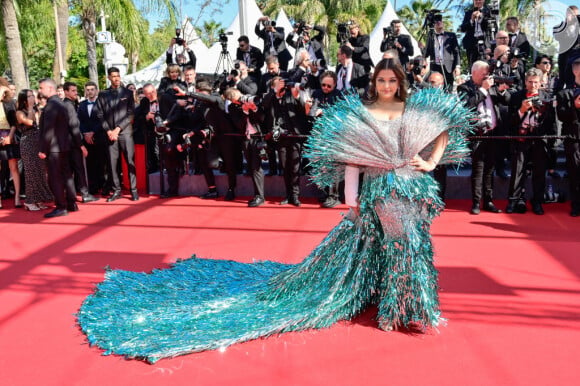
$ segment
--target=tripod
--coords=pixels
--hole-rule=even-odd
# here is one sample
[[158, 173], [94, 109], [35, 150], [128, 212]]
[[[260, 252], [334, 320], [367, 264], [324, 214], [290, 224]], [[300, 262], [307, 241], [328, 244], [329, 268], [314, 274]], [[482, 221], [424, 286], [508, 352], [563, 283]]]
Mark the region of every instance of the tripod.
[[[221, 73], [224, 79], [225, 79], [230, 72], [233, 66], [233, 62], [229, 52], [227, 48], [227, 41], [226, 44], [222, 43], [222, 50], [218, 59], [216, 67], [214, 74], [215, 83], [214, 84], [214, 89], [219, 83], [219, 74]], [[219, 70], [222, 69], [222, 71]]]

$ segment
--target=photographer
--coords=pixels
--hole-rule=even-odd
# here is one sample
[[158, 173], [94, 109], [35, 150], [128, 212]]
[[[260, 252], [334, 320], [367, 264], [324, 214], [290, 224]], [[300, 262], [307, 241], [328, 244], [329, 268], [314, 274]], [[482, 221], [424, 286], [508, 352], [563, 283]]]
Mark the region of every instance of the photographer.
[[494, 49], [493, 58], [489, 61], [491, 69], [491, 73], [495, 78], [495, 83], [506, 83], [513, 89], [521, 89], [523, 85], [522, 78], [520, 75], [520, 67], [518, 58], [512, 55], [510, 48], [505, 45], [499, 45]]
[[234, 67], [221, 85], [220, 88], [221, 93], [225, 92], [226, 89], [230, 87], [234, 87], [238, 89], [242, 94], [247, 95], [256, 95], [258, 91], [258, 86], [256, 81], [253, 77], [249, 75], [249, 69], [244, 61], [234, 61]]
[[[512, 143], [512, 166], [508, 197], [507, 213], [525, 213], [527, 209], [525, 195], [526, 165], [531, 162], [532, 166], [532, 180], [533, 194], [531, 202], [533, 212], [538, 215], [544, 214], [542, 203], [544, 198], [546, 165], [547, 159], [547, 139], [519, 139]], [[526, 72], [525, 89], [512, 95], [510, 106], [510, 124], [514, 135], [524, 136], [528, 135], [539, 136], [555, 134], [555, 116], [551, 98], [545, 91], [540, 90], [542, 75], [540, 70], [533, 68]]]
[[[325, 27], [317, 26], [312, 27], [304, 22], [302, 21], [294, 24], [293, 32], [287, 35], [286, 43], [295, 49], [298, 50], [302, 48], [308, 52], [311, 61], [322, 60], [326, 63], [326, 60], [324, 54], [324, 48], [323, 43], [326, 32]], [[311, 36], [313, 30], [319, 33], [315, 36]]]
[[489, 24], [492, 18], [489, 8], [484, 6], [485, 0], [473, 0], [473, 6], [470, 10], [466, 11], [460, 28], [461, 32], [465, 33], [462, 44], [466, 52], [469, 66], [471, 67], [476, 60], [485, 60], [485, 51], [490, 49], [491, 45], [489, 35], [488, 37]]
[[571, 137], [564, 140], [564, 148], [566, 156], [566, 163], [569, 181], [571, 207], [570, 216], [575, 217], [580, 216], [580, 114], [580, 56], [571, 62], [571, 64], [574, 81], [573, 85], [561, 91], [557, 94], [557, 111], [558, 117], [562, 122], [562, 134]]
[[[337, 77], [335, 73], [331, 71], [326, 71], [320, 76], [321, 89], [315, 89], [312, 93], [312, 100], [307, 102], [305, 106], [306, 113], [312, 122], [316, 117], [320, 117], [324, 112], [324, 108], [335, 103], [340, 96], [340, 92], [336, 89]], [[326, 208], [332, 208], [340, 204], [339, 197], [339, 189], [338, 182], [332, 186], [324, 188], [321, 207]]]
[[139, 110], [141, 114], [146, 113], [144, 118], [149, 129], [148, 131], [153, 131], [157, 137], [161, 167], [159, 168], [162, 174], [164, 168], [167, 172], [168, 190], [160, 192], [160, 197], [165, 198], [178, 196], [179, 190], [179, 182], [180, 172], [182, 168], [182, 155], [178, 152], [177, 147], [182, 141], [182, 136], [188, 123], [186, 117], [185, 109], [187, 102], [181, 99], [177, 99], [176, 94], [174, 90], [168, 90], [162, 94], [159, 94], [152, 84], [149, 83], [143, 86], [143, 91], [145, 98], [142, 102], [144, 108]]
[[166, 52], [166, 64], [168, 65], [175, 64], [181, 67], [190, 66], [196, 69], [196, 57], [193, 51], [187, 47], [187, 43], [185, 39], [181, 38], [181, 29], [176, 29], [176, 37], [172, 38], [169, 46]]
[[[243, 35], [238, 38], [239, 45], [236, 54], [236, 60], [240, 62], [245, 62], [247, 69], [247, 73], [251, 75], [254, 79], [254, 81], [259, 82], [261, 74], [261, 69], [264, 64], [264, 58], [261, 51], [256, 47], [250, 45], [248, 36]], [[241, 92], [245, 93], [244, 91]]]
[[384, 36], [380, 46], [381, 53], [391, 49], [397, 49], [399, 60], [404, 69], [409, 61], [409, 58], [414, 55], [414, 50], [410, 35], [402, 34], [401, 33], [402, 24], [400, 20], [391, 20], [390, 27], [383, 28], [383, 32]]
[[356, 22], [352, 22], [348, 25], [350, 36], [347, 42], [343, 43], [352, 49], [352, 58], [353, 62], [357, 63], [364, 67], [366, 74], [370, 73], [373, 63], [370, 57], [369, 52], [369, 47], [370, 39], [369, 35], [365, 35], [360, 33], [360, 27]]
[[453, 88], [454, 78], [460, 75], [460, 52], [457, 37], [453, 32], [444, 32], [444, 26], [442, 14], [436, 14], [432, 16], [434, 25], [434, 33], [430, 33], [425, 51], [425, 58], [430, 60], [430, 70], [441, 73], [445, 76], [445, 80], [446, 90], [450, 91]]
[[[508, 87], [505, 83], [494, 88], [494, 81], [490, 73], [489, 63], [482, 61], [476, 61], [471, 68], [471, 79], [457, 87], [458, 95], [463, 97], [469, 107], [476, 109], [479, 116], [476, 126], [477, 130], [475, 134], [479, 136], [492, 136], [495, 132], [497, 126], [501, 124], [500, 105], [505, 105], [509, 103], [510, 94], [506, 92]], [[472, 169], [471, 173], [472, 203], [471, 214], [478, 215], [480, 211], [481, 201], [483, 197], [483, 210], [495, 213], [502, 212], [493, 204], [493, 173], [495, 161], [495, 151], [496, 143], [492, 140], [472, 140], [471, 144], [472, 152]]]
[[[285, 32], [283, 27], [276, 26], [276, 22], [271, 20], [266, 16], [259, 18], [255, 26], [255, 34], [264, 41], [263, 55], [264, 61], [270, 56], [276, 56], [283, 71], [288, 71], [288, 64], [292, 57], [286, 46], [285, 39]], [[260, 28], [262, 24], [264, 28]]]
[[257, 97], [244, 97], [238, 89], [233, 88], [229, 88], [225, 91], [224, 96], [230, 103], [228, 106], [228, 115], [233, 125], [235, 134], [242, 134], [241, 143], [248, 167], [248, 172], [251, 176], [254, 189], [254, 197], [248, 203], [248, 207], [257, 207], [265, 204], [264, 195], [264, 176], [261, 164], [262, 160], [260, 154], [263, 142], [259, 135], [261, 134], [260, 127], [260, 122], [264, 120], [263, 112], [258, 109], [258, 102]]
[[206, 199], [218, 198], [218, 193], [212, 168], [213, 169], [219, 168], [219, 153], [221, 153], [228, 178], [228, 192], [225, 199], [233, 200], [237, 177], [233, 157], [233, 137], [226, 137], [224, 133], [234, 133], [234, 128], [226, 112], [224, 100], [218, 93], [212, 94], [212, 87], [206, 80], [199, 80], [196, 85], [197, 92], [187, 93], [180, 91], [176, 95], [189, 97], [192, 101], [194, 108], [190, 110], [190, 122], [192, 122], [191, 130], [184, 135], [185, 142], [180, 151], [184, 151], [189, 147], [196, 147], [200, 154], [201, 168], [209, 191], [199, 198]]
[[317, 64], [312, 62], [307, 51], [301, 48], [296, 54], [296, 64], [295, 68], [289, 71], [287, 79], [289, 83], [296, 83], [300, 84], [300, 90], [306, 90], [316, 89], [320, 88], [319, 71]]
[[185, 83], [181, 79], [182, 72], [180, 66], [176, 64], [171, 64], [166, 67], [165, 76], [161, 78], [160, 83], [156, 92], [160, 95], [164, 93], [168, 90], [172, 90], [176, 86], [181, 88], [185, 88]]
[[415, 91], [429, 87], [429, 83], [425, 82], [425, 77], [427, 73], [427, 64], [425, 60], [422, 56], [417, 56], [407, 63], [406, 70], [407, 79], [409, 86], [409, 90]]
[[295, 137], [308, 134], [308, 126], [304, 106], [301, 100], [299, 90], [296, 86], [288, 88], [283, 78], [276, 77], [272, 79], [270, 91], [265, 94], [262, 104], [265, 115], [264, 127], [273, 129], [267, 136], [278, 142], [280, 161], [282, 165], [286, 190], [286, 198], [282, 200], [281, 205], [290, 204], [297, 206], [301, 205], [299, 199], [301, 152], [303, 139]]

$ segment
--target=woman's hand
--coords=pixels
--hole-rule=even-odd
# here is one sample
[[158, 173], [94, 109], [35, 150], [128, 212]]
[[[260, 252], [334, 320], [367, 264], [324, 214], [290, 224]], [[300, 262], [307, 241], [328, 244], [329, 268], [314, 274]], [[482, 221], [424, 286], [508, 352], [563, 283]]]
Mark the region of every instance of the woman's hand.
[[419, 155], [415, 155], [409, 164], [415, 168], [415, 170], [419, 171], [428, 172], [433, 171], [436, 166], [436, 161], [435, 163], [432, 159], [426, 161], [421, 157]]

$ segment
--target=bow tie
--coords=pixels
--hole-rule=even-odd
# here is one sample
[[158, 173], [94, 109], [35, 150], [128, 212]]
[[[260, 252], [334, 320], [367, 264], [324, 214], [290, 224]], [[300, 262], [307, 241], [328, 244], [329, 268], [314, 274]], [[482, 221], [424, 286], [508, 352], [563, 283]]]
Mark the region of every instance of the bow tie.
[[443, 33], [437, 33], [434, 35], [438, 36], [442, 36], [445, 34]]
[[93, 101], [87, 101], [87, 104], [89, 105], [93, 105], [97, 102]]
[[509, 33], [509, 37], [511, 38], [516, 36], [516, 33]]

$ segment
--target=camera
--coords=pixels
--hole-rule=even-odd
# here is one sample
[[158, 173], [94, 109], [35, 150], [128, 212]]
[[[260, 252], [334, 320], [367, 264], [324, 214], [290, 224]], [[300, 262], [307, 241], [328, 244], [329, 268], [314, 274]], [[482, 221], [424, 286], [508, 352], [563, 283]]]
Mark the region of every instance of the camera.
[[514, 48], [513, 51], [510, 52], [509, 56], [509, 60], [511, 60], [515, 58], [520, 59], [526, 58], [526, 54], [525, 53], [520, 51], [519, 48]]
[[544, 113], [549, 105], [553, 102], [549, 99], [542, 99], [541, 96], [538, 95], [534, 96], [528, 99], [532, 102], [532, 107], [534, 111], [540, 114]]
[[268, 160], [267, 147], [268, 149], [267, 143], [265, 140], [261, 140], [256, 143], [256, 147], [259, 153], [259, 156], [262, 161], [266, 161]]
[[242, 95], [239, 100], [240, 100], [241, 103], [252, 103], [256, 105], [259, 105], [261, 102], [261, 96], [257, 95]]
[[235, 77], [239, 76], [240, 74], [240, 66], [239, 62], [235, 62], [234, 65], [234, 69], [231, 70], [230, 74]]
[[185, 41], [182, 37], [181, 39], [181, 28], [176, 28], [175, 31], [175, 40], [177, 45], [183, 46], [183, 45]]
[[427, 67], [426, 66], [426, 65], [423, 58], [421, 57], [417, 57], [412, 59], [411, 63], [413, 66], [412, 70], [413, 74], [417, 75], [421, 75], [422, 70]]
[[325, 68], [326, 66], [326, 61], [323, 59], [316, 59], [313, 63], [319, 68]]
[[276, 21], [270, 20], [264, 20], [263, 22], [263, 26], [266, 28], [271, 27], [276, 27]]
[[156, 113], [154, 119], [155, 131], [158, 135], [162, 136], [170, 130], [166, 125], [166, 124], [162, 118], [159, 114], [160, 113]]
[[224, 30], [220, 30], [218, 38], [220, 43], [222, 47], [222, 50], [227, 51], [228, 37], [228, 35], [233, 35], [233, 32], [230, 31], [226, 32]]
[[349, 27], [355, 23], [351, 20], [350, 20], [346, 22], [338, 22], [336, 19], [335, 22], [337, 25], [337, 42], [341, 44], [341, 45], [346, 43], [350, 37], [350, 29]]
[[306, 31], [307, 29], [311, 29], [310, 28], [306, 23], [305, 21], [301, 20], [294, 23], [293, 28], [297, 29], [296, 33], [299, 35], [303, 35]]
[[441, 10], [436, 9], [426, 10], [426, 14], [423, 26], [423, 28], [427, 27], [429, 29], [434, 29], [434, 26], [435, 22], [444, 20], [443, 19], [443, 17], [441, 13]]
[[387, 49], [394, 49], [395, 47], [396, 38], [394, 34], [393, 30], [394, 29], [390, 26], [383, 28], [384, 39], [386, 42]]

